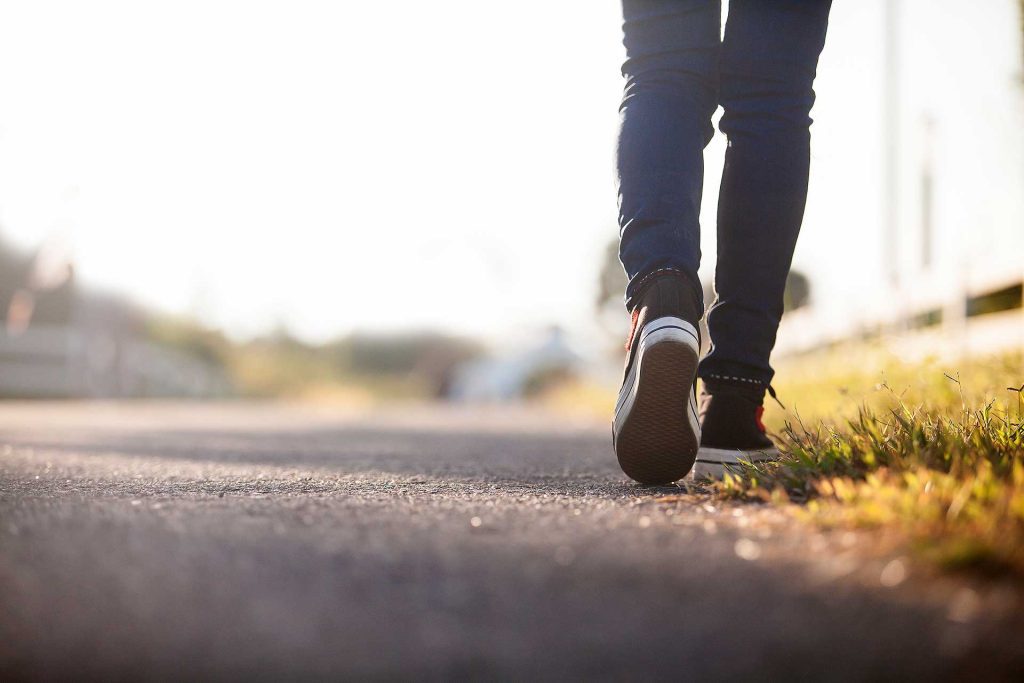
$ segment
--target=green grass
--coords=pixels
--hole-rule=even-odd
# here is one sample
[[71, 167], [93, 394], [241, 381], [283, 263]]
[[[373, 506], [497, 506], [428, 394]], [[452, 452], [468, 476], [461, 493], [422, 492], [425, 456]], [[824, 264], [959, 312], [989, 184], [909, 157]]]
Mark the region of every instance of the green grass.
[[916, 555], [946, 568], [1010, 574], [1024, 579], [1024, 399], [1021, 394], [1024, 377], [1024, 357], [1020, 353], [962, 362], [959, 375], [935, 361], [910, 365], [879, 357], [870, 365], [874, 372], [849, 372], [858, 364], [840, 363], [841, 373], [829, 375], [820, 359], [809, 364], [818, 368], [792, 368], [791, 382], [779, 385], [781, 396], [793, 398], [794, 410], [775, 412], [773, 422], [783, 455], [780, 462], [748, 466], [716, 487], [721, 496], [764, 499], [787, 505], [796, 515], [827, 527], [880, 529], [899, 534]]

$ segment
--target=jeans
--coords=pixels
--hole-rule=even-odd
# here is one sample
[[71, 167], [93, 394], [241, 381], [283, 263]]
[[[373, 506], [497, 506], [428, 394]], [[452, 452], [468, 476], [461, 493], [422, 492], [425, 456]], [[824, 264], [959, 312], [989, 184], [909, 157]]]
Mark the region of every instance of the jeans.
[[719, 128], [729, 138], [718, 206], [715, 302], [706, 316], [712, 347], [697, 373], [703, 378], [730, 377], [765, 386], [774, 376], [769, 361], [783, 310], [783, 296], [807, 196], [813, 80], [824, 43], [831, 0], [731, 0], [724, 35], [721, 39], [721, 0], [623, 0], [625, 60], [622, 71], [626, 79], [617, 152], [620, 258], [629, 279], [625, 300], [630, 308], [644, 279], [666, 269], [680, 272], [690, 281], [698, 312], [703, 310], [702, 290], [697, 274], [700, 258], [699, 218], [703, 180], [703, 150], [714, 134], [711, 118], [719, 104], [724, 108]]

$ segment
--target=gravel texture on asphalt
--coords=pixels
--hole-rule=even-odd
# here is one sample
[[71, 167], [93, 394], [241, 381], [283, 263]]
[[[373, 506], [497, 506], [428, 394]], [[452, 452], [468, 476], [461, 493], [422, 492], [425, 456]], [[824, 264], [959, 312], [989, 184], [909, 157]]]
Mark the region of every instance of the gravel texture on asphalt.
[[1022, 596], [1014, 583], [933, 576], [867, 532], [820, 532], [767, 505], [723, 502], [684, 487], [644, 488], [630, 482], [617, 470], [607, 428], [520, 408], [454, 409], [423, 407], [356, 412], [257, 404], [39, 404], [0, 405], [0, 679], [574, 679], [769, 680], [1018, 679], [1024, 675]]

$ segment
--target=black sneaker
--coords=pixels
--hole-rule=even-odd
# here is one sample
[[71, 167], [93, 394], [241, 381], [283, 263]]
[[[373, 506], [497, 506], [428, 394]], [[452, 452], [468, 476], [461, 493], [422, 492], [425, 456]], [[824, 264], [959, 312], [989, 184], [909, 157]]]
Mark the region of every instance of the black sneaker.
[[670, 272], [652, 279], [641, 291], [634, 309], [623, 383], [617, 402], [613, 424], [613, 443], [620, 467], [628, 476], [641, 483], [651, 485], [671, 483], [684, 477], [692, 468], [700, 442], [700, 429], [696, 403], [695, 385], [700, 345], [697, 323], [699, 319], [690, 285], [681, 274]]
[[775, 396], [771, 387], [742, 380], [714, 379], [705, 379], [702, 387], [700, 412], [702, 439], [693, 473], [694, 480], [720, 480], [726, 472], [739, 472], [742, 468], [739, 461], [756, 462], [778, 459], [778, 449], [767, 435], [762, 419], [764, 410], [763, 401], [766, 388]]

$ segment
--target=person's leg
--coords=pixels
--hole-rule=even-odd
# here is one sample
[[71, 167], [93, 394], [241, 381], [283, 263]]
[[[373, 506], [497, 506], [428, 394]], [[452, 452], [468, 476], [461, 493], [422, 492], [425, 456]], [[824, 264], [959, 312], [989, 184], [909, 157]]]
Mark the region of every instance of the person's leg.
[[618, 149], [620, 224], [620, 256], [628, 274], [627, 305], [633, 316], [622, 387], [616, 404], [612, 428], [613, 445], [621, 468], [632, 478], [646, 484], [666, 484], [685, 476], [692, 467], [701, 441], [695, 390], [699, 351], [698, 321], [704, 310], [697, 270], [699, 263], [699, 215], [703, 170], [703, 149], [714, 131], [709, 123], [717, 104], [717, 63], [720, 44], [720, 0], [623, 0], [626, 59], [623, 69], [627, 82], [621, 110], [622, 123]]
[[718, 257], [715, 278], [716, 302], [707, 316], [712, 349], [698, 370], [703, 380], [728, 379], [748, 383], [762, 392], [774, 375], [769, 363], [783, 309], [783, 293], [804, 211], [808, 182], [811, 110], [814, 99], [813, 84], [818, 58], [824, 44], [830, 0], [730, 0], [720, 63], [720, 101], [724, 111], [719, 127], [729, 138], [718, 209]]
[[714, 134], [710, 120], [717, 106], [717, 72], [720, 44], [721, 0], [623, 0], [624, 36], [627, 57], [622, 70], [627, 80], [621, 108], [621, 127], [617, 155], [620, 244], [620, 258], [630, 280], [626, 292], [627, 305], [632, 311], [643, 283], [662, 271], [678, 271], [689, 281], [697, 311], [704, 311], [697, 271], [700, 259], [699, 216], [703, 178], [703, 149]]

